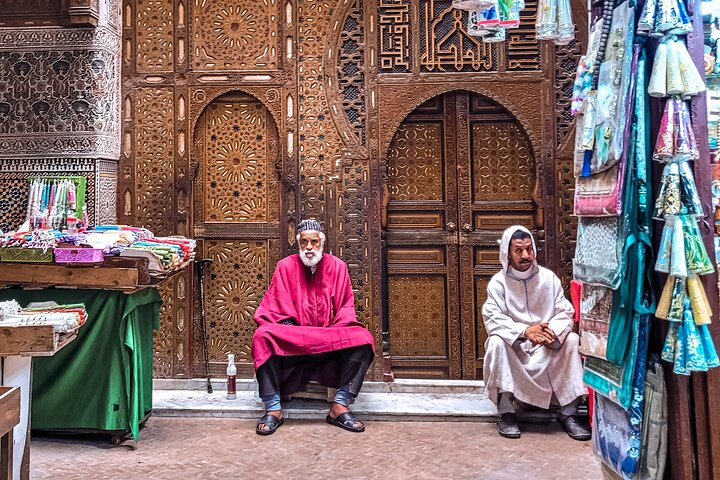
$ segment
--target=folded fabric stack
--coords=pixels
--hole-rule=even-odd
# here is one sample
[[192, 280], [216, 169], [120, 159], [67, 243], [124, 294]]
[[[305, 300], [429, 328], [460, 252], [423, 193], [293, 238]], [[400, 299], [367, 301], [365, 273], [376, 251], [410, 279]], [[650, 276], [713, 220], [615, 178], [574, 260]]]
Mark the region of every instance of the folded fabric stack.
[[[0, 249], [7, 247], [33, 248], [45, 251], [60, 248], [95, 249], [102, 264], [102, 257], [113, 256], [140, 257], [148, 258], [150, 274], [154, 276], [161, 276], [183, 268], [195, 258], [196, 241], [182, 237], [155, 237], [152, 232], [146, 229], [121, 225], [100, 225], [91, 230], [79, 233], [71, 233], [54, 230], [35, 230], [31, 232], [16, 232], [0, 237]], [[49, 256], [47, 262], [53, 261]], [[58, 255], [60, 250], [55, 250]], [[61, 261], [58, 256], [57, 261]]]
[[0, 302], [0, 326], [30, 326], [51, 325], [56, 333], [65, 333], [73, 330], [84, 324], [88, 318], [84, 304], [58, 305], [35, 307], [20, 309], [19, 304], [14, 301], [8, 301], [6, 302]]
[[144, 257], [149, 259], [149, 267], [151, 275], [158, 275], [170, 273], [184, 267], [195, 258], [195, 253], [196, 241], [180, 237], [161, 237], [157, 238], [150, 238], [136, 242], [121, 251], [120, 256], [129, 257]]

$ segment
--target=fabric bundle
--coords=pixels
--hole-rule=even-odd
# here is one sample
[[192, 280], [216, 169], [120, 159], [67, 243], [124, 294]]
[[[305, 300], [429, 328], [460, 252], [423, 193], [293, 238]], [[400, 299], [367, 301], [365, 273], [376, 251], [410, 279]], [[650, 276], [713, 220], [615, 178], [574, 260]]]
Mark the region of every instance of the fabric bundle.
[[649, 96], [664, 97], [679, 95], [687, 99], [706, 90], [704, 82], [691, 58], [684, 41], [674, 35], [662, 41], [657, 48], [648, 90]]
[[33, 308], [20, 309], [16, 301], [1, 302], [8, 305], [0, 307], [0, 325], [7, 327], [32, 326], [51, 325], [56, 333], [65, 333], [74, 330], [85, 323], [87, 318], [84, 304], [46, 306]]
[[536, 38], [539, 40], [551, 40], [557, 45], [566, 45], [574, 39], [574, 32], [575, 28], [572, 19], [572, 14], [569, 0], [539, 0], [536, 19]]
[[673, 34], [680, 35], [692, 32], [692, 26], [684, 0], [647, 0], [639, 20], [637, 30], [637, 35], [647, 35], [653, 37], [662, 37]]

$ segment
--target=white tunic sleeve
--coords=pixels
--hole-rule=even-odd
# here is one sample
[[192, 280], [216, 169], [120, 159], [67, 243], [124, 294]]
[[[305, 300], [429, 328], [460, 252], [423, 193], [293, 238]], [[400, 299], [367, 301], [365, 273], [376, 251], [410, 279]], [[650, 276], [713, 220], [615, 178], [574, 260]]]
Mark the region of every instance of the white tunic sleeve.
[[486, 330], [489, 335], [496, 335], [502, 338], [508, 345], [512, 346], [524, 333], [528, 325], [526, 324], [514, 321], [506, 312], [504, 296], [505, 296], [503, 285], [494, 279], [489, 282], [487, 289], [487, 299], [482, 309], [482, 313]]

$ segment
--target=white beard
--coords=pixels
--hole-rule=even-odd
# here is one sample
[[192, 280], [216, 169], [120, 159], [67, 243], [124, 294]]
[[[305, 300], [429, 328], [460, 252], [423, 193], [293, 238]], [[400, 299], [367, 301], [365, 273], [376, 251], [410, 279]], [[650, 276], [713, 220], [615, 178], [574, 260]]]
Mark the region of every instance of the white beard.
[[299, 256], [303, 264], [313, 270], [313, 274], [317, 265], [321, 260], [323, 256], [323, 250], [315, 251], [313, 256], [308, 258], [305, 251], [300, 251]]

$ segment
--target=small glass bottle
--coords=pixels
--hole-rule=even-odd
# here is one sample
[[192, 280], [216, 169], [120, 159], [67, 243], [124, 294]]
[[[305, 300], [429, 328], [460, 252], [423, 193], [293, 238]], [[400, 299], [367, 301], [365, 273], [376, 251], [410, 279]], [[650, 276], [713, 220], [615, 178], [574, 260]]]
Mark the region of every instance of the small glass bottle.
[[237, 398], [236, 389], [236, 368], [234, 360], [234, 354], [228, 354], [228, 364], [226, 372], [227, 374], [227, 399], [233, 400]]

